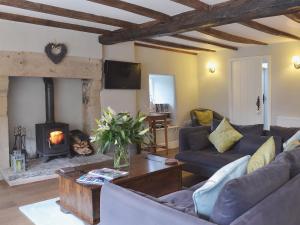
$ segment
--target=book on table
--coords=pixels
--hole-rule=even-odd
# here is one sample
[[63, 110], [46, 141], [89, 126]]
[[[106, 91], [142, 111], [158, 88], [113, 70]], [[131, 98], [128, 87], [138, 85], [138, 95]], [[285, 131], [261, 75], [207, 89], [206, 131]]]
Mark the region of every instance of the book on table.
[[106, 182], [110, 182], [110, 181], [118, 178], [123, 177], [128, 175], [128, 172], [124, 171], [121, 171], [108, 168], [101, 168], [103, 169], [99, 169], [93, 170], [84, 175], [83, 175], [76, 180], [79, 183], [87, 184], [100, 185], [104, 184]]

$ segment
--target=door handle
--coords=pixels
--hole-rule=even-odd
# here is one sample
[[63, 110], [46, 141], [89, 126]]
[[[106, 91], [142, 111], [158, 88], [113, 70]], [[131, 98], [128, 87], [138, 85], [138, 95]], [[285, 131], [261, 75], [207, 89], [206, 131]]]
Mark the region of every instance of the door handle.
[[261, 105], [260, 100], [260, 96], [258, 96], [257, 99], [256, 103], [257, 109], [257, 111], [260, 111], [260, 107]]

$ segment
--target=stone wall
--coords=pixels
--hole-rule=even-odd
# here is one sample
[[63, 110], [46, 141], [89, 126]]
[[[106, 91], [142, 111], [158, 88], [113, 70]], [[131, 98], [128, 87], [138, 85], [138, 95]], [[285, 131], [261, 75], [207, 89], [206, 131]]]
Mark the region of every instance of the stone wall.
[[9, 144], [8, 125], [7, 104], [7, 96], [8, 90], [9, 80], [7, 76], [1, 76], [0, 79], [0, 163], [1, 167], [7, 167], [9, 166], [9, 162], [8, 158], [9, 154]]
[[66, 57], [63, 62], [57, 65], [52, 63], [45, 55], [40, 53], [20, 52], [10, 52], [4, 51], [0, 53], [0, 168], [7, 168], [9, 165], [9, 145], [7, 105], [8, 100], [9, 76], [24, 77], [46, 77], [59, 78], [82, 79], [83, 105], [83, 127], [85, 132], [89, 133], [95, 124], [95, 118], [99, 117], [101, 112], [100, 99], [101, 80], [102, 70], [102, 64], [101, 60], [88, 58], [76, 57]]

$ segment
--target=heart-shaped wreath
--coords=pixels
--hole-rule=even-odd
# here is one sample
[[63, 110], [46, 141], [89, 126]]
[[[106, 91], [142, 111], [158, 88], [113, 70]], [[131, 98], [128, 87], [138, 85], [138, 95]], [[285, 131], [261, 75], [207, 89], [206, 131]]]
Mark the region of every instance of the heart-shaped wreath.
[[53, 63], [58, 64], [63, 60], [67, 53], [67, 48], [65, 44], [63, 44], [49, 43], [45, 48], [45, 53], [46, 53], [48, 57]]

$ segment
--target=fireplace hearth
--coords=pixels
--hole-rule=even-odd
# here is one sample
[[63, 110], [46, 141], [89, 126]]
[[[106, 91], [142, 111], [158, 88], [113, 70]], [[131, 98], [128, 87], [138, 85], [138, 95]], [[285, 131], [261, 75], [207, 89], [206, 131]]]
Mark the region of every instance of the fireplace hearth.
[[36, 137], [37, 157], [43, 157], [45, 162], [49, 161], [51, 158], [61, 156], [71, 156], [70, 148], [69, 125], [65, 123], [61, 123], [55, 122], [54, 113], [54, 84], [52, 78], [44, 78], [45, 90], [46, 115], [46, 123], [38, 124], [37, 123], [35, 127], [36, 131]]

